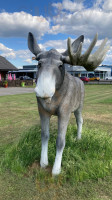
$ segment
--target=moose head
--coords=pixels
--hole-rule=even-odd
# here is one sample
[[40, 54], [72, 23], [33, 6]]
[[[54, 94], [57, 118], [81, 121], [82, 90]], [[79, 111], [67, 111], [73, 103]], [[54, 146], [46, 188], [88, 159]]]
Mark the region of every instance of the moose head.
[[93, 71], [103, 60], [109, 48], [109, 46], [104, 47], [107, 41], [107, 38], [104, 40], [98, 50], [92, 55], [90, 55], [92, 50], [95, 45], [97, 41], [98, 36], [96, 33], [95, 37], [87, 50], [84, 54], [81, 54], [82, 50], [82, 45], [84, 40], [84, 36], [82, 35], [71, 44], [71, 40], [69, 37], [67, 43], [68, 48], [65, 52], [61, 53], [54, 49], [52, 49], [48, 51], [42, 51], [37, 43], [35, 38], [32, 33], [29, 33], [28, 38], [28, 46], [31, 52], [36, 56], [32, 58], [38, 61], [38, 84], [37, 82], [38, 88], [37, 86], [35, 90], [36, 92], [38, 97], [45, 98], [51, 98], [54, 94], [56, 89], [59, 89], [64, 79], [65, 71], [64, 63], [67, 63], [71, 65], [75, 65], [84, 66], [86, 70], [91, 71]]

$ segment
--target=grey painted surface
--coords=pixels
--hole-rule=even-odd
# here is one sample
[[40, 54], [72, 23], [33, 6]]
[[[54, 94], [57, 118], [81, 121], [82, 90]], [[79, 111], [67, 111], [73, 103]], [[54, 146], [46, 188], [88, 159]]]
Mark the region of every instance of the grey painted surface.
[[109, 45], [104, 48], [107, 41], [107, 38], [104, 40], [98, 50], [92, 55], [90, 55], [92, 50], [97, 42], [98, 37], [97, 33], [89, 47], [84, 54], [81, 54], [82, 50], [82, 45], [84, 38], [83, 34], [71, 44], [70, 38], [68, 38], [67, 45], [68, 47], [66, 51], [61, 54], [57, 50], [53, 49], [46, 51], [42, 51], [37, 43], [36, 39], [31, 32], [28, 35], [28, 46], [31, 52], [36, 56], [31, 59], [38, 61], [38, 65], [37, 84], [35, 90], [37, 98], [39, 112], [40, 116], [41, 126], [41, 155], [40, 164], [43, 169], [48, 165], [48, 152], [49, 130], [49, 124], [51, 115], [58, 115], [58, 134], [56, 142], [56, 155], [52, 171], [52, 175], [58, 175], [61, 171], [61, 166], [62, 156], [65, 145], [65, 138], [67, 127], [70, 117], [71, 112], [73, 112], [76, 118], [77, 128], [77, 139], [81, 139], [81, 134], [83, 121], [81, 112], [82, 112], [83, 103], [84, 97], [84, 86], [82, 81], [78, 78], [72, 76], [67, 72], [66, 72], [64, 64], [66, 63], [72, 65], [76, 65], [83, 66], [88, 71], [94, 71], [96, 67], [101, 63], [104, 58], [104, 56], [110, 47]]
[[[52, 171], [52, 175], [58, 175], [61, 171], [61, 166], [62, 156], [65, 145], [65, 137], [68, 124], [70, 117], [71, 112], [73, 112], [76, 118], [77, 128], [77, 139], [81, 139], [81, 134], [83, 121], [81, 112], [82, 112], [83, 103], [84, 97], [84, 84], [79, 78], [71, 76], [68, 72], [65, 71], [64, 63], [65, 54], [69, 54], [67, 50], [63, 55], [58, 52], [54, 49], [47, 51], [43, 52], [38, 45], [35, 38], [32, 33], [29, 33], [28, 38], [28, 46], [30, 50], [36, 57], [32, 57], [40, 62], [38, 62], [38, 67], [37, 82], [35, 90], [37, 98], [39, 112], [40, 116], [41, 126], [41, 155], [40, 164], [43, 169], [48, 165], [48, 152], [49, 130], [49, 124], [51, 116], [54, 115], [58, 116], [58, 133], [56, 141], [56, 155]], [[79, 46], [83, 39], [83, 35], [73, 42], [74, 49], [74, 53], [76, 52]]]

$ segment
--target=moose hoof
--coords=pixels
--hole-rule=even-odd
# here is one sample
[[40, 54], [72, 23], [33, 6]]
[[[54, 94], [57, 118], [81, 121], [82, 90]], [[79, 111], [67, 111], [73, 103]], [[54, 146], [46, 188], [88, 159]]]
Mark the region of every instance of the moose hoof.
[[81, 136], [77, 136], [77, 140], [81, 140]]
[[52, 175], [55, 176], [59, 175], [61, 171], [61, 167], [60, 169], [54, 169], [53, 167], [52, 171]]
[[41, 169], [42, 168], [46, 168], [48, 166], [48, 162], [44, 163], [46, 162], [40, 162]]

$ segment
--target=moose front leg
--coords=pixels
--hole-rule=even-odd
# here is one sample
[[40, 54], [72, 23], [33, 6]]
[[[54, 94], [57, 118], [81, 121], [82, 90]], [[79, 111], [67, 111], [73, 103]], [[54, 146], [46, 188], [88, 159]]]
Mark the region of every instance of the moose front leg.
[[49, 132], [49, 126], [50, 116], [46, 113], [44, 113], [46, 112], [41, 110], [43, 109], [39, 109], [40, 118], [41, 122], [41, 154], [40, 165], [43, 169], [44, 168], [48, 165], [48, 148]]
[[65, 116], [67, 117], [63, 116], [58, 117], [58, 134], [56, 142], [56, 155], [54, 165], [52, 170], [52, 174], [54, 175], [58, 175], [61, 171], [61, 166], [62, 156], [65, 145], [65, 139], [67, 127], [70, 116], [71, 115], [66, 116], [68, 115]]
[[48, 147], [49, 133], [49, 125], [50, 117], [48, 116], [41, 116], [41, 157], [40, 164], [42, 168], [45, 168], [48, 164]]

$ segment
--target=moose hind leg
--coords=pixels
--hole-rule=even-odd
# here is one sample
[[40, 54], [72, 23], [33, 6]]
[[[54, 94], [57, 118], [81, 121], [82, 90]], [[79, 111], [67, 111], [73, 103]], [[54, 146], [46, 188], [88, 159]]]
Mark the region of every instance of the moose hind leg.
[[82, 116], [81, 109], [79, 109], [75, 111], [74, 114], [76, 118], [77, 128], [77, 139], [80, 140], [81, 138], [81, 134], [82, 130], [83, 120]]

